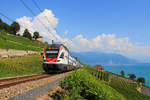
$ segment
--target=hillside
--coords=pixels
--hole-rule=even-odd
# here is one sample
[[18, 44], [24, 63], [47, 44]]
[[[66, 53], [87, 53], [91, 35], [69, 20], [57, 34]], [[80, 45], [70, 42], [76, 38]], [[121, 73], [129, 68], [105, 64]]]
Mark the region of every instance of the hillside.
[[11, 49], [24, 50], [39, 51], [43, 50], [44, 46], [44, 44], [33, 40], [30, 40], [21, 36], [11, 35], [13, 34], [7, 34], [6, 32], [2, 31], [0, 31], [0, 48], [3, 49]]
[[[60, 96], [60, 98], [64, 98], [67, 100], [150, 100], [150, 97], [141, 93], [138, 90], [137, 92], [137, 88], [141, 87], [137, 82], [133, 82], [132, 80], [124, 78], [118, 78], [118, 75], [105, 71], [96, 70], [92, 67], [84, 65], [84, 66], [82, 69], [74, 71], [69, 75], [65, 77], [64, 81], [61, 82], [60, 85], [63, 90], [63, 93], [56, 92], [58, 93], [55, 94], [59, 94], [58, 97]], [[126, 81], [126, 80], [130, 80], [131, 81]]]
[[42, 65], [42, 56], [38, 55], [25, 55], [27, 56], [19, 57], [4, 58], [0, 58], [0, 78], [4, 77], [8, 77], [19, 76], [25, 75], [38, 74], [43, 72]]
[[111, 64], [134, 64], [139, 62], [133, 59], [131, 59], [119, 54], [106, 53], [94, 52], [82, 52], [76, 53], [78, 52], [73, 52], [71, 53], [83, 62], [90, 65], [101, 64], [108, 64], [106, 65]]

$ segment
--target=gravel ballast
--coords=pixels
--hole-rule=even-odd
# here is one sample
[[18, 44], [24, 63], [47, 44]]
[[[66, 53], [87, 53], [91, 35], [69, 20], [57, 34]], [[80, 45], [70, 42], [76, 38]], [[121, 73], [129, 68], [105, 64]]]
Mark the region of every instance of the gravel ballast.
[[65, 78], [61, 78], [59, 79], [58, 79], [43, 86], [41, 86], [37, 88], [34, 89], [22, 94], [16, 96], [9, 99], [10, 100], [32, 100], [36, 98], [38, 96], [42, 95], [43, 94], [50, 89], [55, 86], [56, 86], [56, 84], [64, 79]]
[[28, 82], [16, 85], [8, 88], [0, 89], [0, 100], [8, 100], [8, 99], [18, 95], [21, 94], [26, 93], [26, 92], [39, 87], [41, 86], [45, 86], [44, 85], [54, 81], [61, 78], [65, 77], [66, 74], [71, 73], [69, 72], [65, 73], [58, 74], [47, 78], [46, 78], [38, 80]]

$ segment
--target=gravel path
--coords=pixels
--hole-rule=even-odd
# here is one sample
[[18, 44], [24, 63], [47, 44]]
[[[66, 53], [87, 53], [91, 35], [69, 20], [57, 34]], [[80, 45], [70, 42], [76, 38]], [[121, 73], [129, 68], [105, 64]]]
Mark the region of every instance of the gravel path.
[[57, 85], [58, 86], [56, 86], [52, 88], [42, 95], [40, 95], [40, 96], [35, 98], [34, 100], [54, 100], [54, 98], [52, 96], [55, 94], [57, 94], [55, 93], [59, 91], [60, 92], [64, 91], [61, 87]]
[[[50, 83], [48, 82], [52, 82], [60, 78], [66, 77], [65, 76], [67, 73], [62, 73], [60, 74], [46, 78], [34, 81], [32, 81], [16, 85], [8, 88], [0, 89], [0, 100], [6, 100], [17, 95], [24, 93], [35, 88], [37, 88], [44, 85]], [[67, 72], [69, 73], [71, 72]]]
[[38, 96], [42, 95], [43, 94], [50, 89], [55, 86], [56, 86], [56, 84], [64, 79], [65, 78], [61, 78], [59, 79], [58, 79], [45, 85], [39, 87], [24, 93], [11, 98], [8, 100], [33, 100]]

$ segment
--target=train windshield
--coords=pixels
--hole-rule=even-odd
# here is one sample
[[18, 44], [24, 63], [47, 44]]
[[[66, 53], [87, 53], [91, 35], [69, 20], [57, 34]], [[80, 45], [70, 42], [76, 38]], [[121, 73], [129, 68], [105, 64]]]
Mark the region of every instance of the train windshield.
[[57, 58], [59, 50], [58, 48], [46, 48], [46, 57], [49, 58]]

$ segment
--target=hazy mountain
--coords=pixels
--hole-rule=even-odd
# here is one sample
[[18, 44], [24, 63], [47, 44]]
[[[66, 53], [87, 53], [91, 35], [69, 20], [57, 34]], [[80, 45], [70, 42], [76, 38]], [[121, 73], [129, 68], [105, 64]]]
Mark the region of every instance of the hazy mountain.
[[131, 59], [119, 54], [110, 54], [106, 53], [92, 52], [82, 52], [76, 53], [78, 52], [72, 52], [72, 55], [76, 56], [78, 58], [83, 62], [90, 65], [100, 64], [104, 64], [102, 65], [107, 64], [134, 64], [139, 62], [133, 59]]

